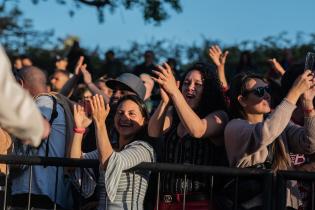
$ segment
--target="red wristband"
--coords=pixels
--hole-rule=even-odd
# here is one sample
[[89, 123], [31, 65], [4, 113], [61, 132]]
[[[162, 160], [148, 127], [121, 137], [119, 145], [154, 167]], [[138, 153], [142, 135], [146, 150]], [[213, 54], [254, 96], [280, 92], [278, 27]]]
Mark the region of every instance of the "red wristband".
[[223, 93], [225, 93], [229, 90], [229, 86], [223, 86], [222, 85]]
[[314, 109], [314, 108], [310, 109], [306, 109], [302, 110], [304, 111], [304, 113], [308, 114], [312, 112]]
[[86, 129], [84, 128], [78, 128], [76, 127], [72, 130], [76, 133], [80, 133], [81, 134], [85, 133]]

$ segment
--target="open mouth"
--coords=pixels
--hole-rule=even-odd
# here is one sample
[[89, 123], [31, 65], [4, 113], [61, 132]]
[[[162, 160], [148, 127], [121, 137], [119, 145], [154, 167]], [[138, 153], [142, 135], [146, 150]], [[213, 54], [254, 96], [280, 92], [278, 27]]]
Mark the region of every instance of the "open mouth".
[[118, 102], [119, 100], [119, 98], [117, 97], [113, 97], [113, 101]]
[[128, 128], [132, 127], [132, 123], [126, 122], [119, 122], [118, 124], [119, 126], [124, 128]]
[[196, 97], [195, 94], [187, 93], [186, 94], [185, 96], [187, 97], [185, 98], [192, 99]]

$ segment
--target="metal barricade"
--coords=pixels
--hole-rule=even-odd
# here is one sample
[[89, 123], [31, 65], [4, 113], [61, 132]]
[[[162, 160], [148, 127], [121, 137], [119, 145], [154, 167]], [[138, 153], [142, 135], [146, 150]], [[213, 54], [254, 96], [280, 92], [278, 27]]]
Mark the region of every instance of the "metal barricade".
[[[287, 180], [305, 180], [312, 181], [312, 198], [311, 206], [314, 210], [314, 187], [315, 173], [311, 173], [291, 171], [281, 171], [275, 174], [268, 170], [256, 169], [252, 168], [248, 169], [233, 168], [209, 166], [190, 165], [186, 165], [163, 163], [142, 163], [127, 171], [131, 173], [133, 181], [135, 178], [136, 171], [147, 170], [157, 174], [156, 200], [156, 209], [158, 210], [159, 208], [158, 204], [160, 200], [161, 173], [168, 172], [182, 173], [186, 183], [188, 173], [189, 174], [205, 174], [209, 175], [210, 184], [209, 195], [209, 200], [213, 199], [215, 195], [213, 191], [213, 185], [218, 177], [224, 176], [234, 178], [236, 182], [234, 194], [234, 209], [238, 209], [239, 186], [238, 181], [241, 179], [250, 179], [254, 178], [260, 181], [263, 187], [263, 210], [269, 210], [273, 209], [282, 210], [286, 209], [286, 184]], [[30, 171], [29, 186], [28, 209], [30, 209], [30, 202], [32, 190], [31, 182], [32, 178], [32, 171], [33, 165], [44, 165], [58, 167], [98, 168], [99, 164], [98, 160], [87, 160], [63, 158], [55, 158], [51, 157], [47, 158], [43, 157], [36, 157], [10, 156], [0, 155], [0, 163], [4, 163], [8, 165], [14, 165], [19, 164], [26, 165], [30, 165], [29, 169]], [[7, 209], [8, 185], [8, 175], [5, 179], [3, 209]], [[186, 209], [186, 190], [184, 190], [183, 197], [183, 209]], [[57, 178], [54, 184], [55, 190], [55, 199], [58, 193], [57, 186], [59, 180]], [[134, 190], [134, 180], [132, 184], [132, 201], [135, 202]], [[56, 204], [53, 209], [57, 209]], [[56, 176], [57, 177], [58, 170], [57, 169]]]
[[286, 205], [287, 197], [286, 189], [287, 191], [287, 182], [290, 180], [295, 180], [300, 182], [302, 181], [306, 181], [310, 183], [310, 188], [309, 207], [306, 209], [315, 210], [315, 196], [315, 187], [314, 183], [315, 179], [315, 173], [313, 172], [292, 171], [278, 171], [276, 175], [277, 191], [277, 201], [275, 205], [277, 210], [285, 210], [287, 209]]

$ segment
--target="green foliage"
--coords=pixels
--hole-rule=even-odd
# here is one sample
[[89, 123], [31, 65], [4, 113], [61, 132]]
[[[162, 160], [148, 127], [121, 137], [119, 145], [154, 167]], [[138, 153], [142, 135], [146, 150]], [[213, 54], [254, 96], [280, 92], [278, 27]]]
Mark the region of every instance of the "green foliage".
[[[189, 45], [184, 45], [173, 40], [151, 40], [146, 43], [132, 42], [129, 47], [124, 49], [117, 47], [112, 48], [118, 58], [122, 60], [130, 69], [141, 62], [143, 54], [146, 50], [153, 50], [156, 56], [156, 63], [164, 62], [169, 58], [174, 58], [178, 61], [179, 69], [184, 69], [192, 63], [198, 61], [211, 62], [208, 56], [208, 49], [211, 45], [216, 44], [220, 45], [223, 49], [229, 51], [226, 67], [228, 76], [232, 76], [235, 72], [241, 53], [245, 50], [251, 51], [253, 63], [257, 68], [256, 70], [261, 73], [266, 73], [270, 68], [267, 62], [268, 58], [276, 58], [280, 61], [287, 57], [286, 53], [290, 52], [295, 62], [304, 62], [305, 56], [308, 51], [315, 51], [315, 34], [305, 34], [301, 32], [297, 33], [295, 38], [288, 38], [287, 32], [282, 32], [277, 35], [265, 37], [262, 41], [258, 41], [246, 40], [233, 45], [224, 45], [224, 42], [203, 37], [201, 44], [193, 43]], [[66, 55], [69, 50], [71, 43], [75, 40], [79, 41], [79, 37], [74, 36], [61, 38], [57, 41], [52, 41], [53, 31], [47, 31], [41, 32], [34, 29], [31, 20], [22, 17], [22, 12], [18, 5], [19, 0], [0, 0], [0, 41], [5, 47], [11, 56], [18, 55], [24, 53], [28, 55], [33, 59], [35, 64], [47, 70], [53, 68], [53, 59], [56, 54]], [[169, 17], [169, 9], [181, 12], [180, 0], [74, 0], [70, 1], [60, 0], [55, 0], [57, 4], [70, 6], [73, 15], [81, 6], [90, 6], [95, 8], [100, 12], [106, 10], [114, 12], [118, 7], [122, 7], [127, 10], [136, 8], [142, 10], [145, 21], [152, 22], [157, 24]], [[90, 60], [96, 69], [100, 68], [102, 62], [104, 58], [104, 52], [97, 47], [95, 50], [86, 49], [85, 53], [90, 56]], [[31, 0], [35, 5], [48, 0]]]
[[32, 24], [32, 20], [22, 17], [23, 14], [17, 4], [9, 4], [10, 2], [6, 0], [2, 0], [4, 1], [0, 1], [0, 43], [5, 46], [6, 49], [10, 51], [14, 51], [17, 53], [23, 53], [23, 50], [29, 47], [37, 47], [39, 48], [43, 47], [48, 46], [52, 43], [49, 38], [53, 36], [54, 32], [52, 31], [47, 31], [41, 32], [34, 29]]
[[287, 38], [287, 34], [283, 32], [275, 36], [270, 36], [264, 39], [260, 42], [256, 41], [246, 41], [233, 45], [224, 45], [224, 43], [217, 40], [204, 39], [200, 45], [194, 43], [190, 45], [185, 46], [172, 40], [151, 40], [150, 42], [142, 44], [134, 42], [126, 49], [115, 48], [113, 49], [124, 62], [129, 65], [135, 65], [146, 50], [150, 49], [154, 51], [157, 59], [156, 62], [160, 62], [164, 61], [169, 57], [173, 57], [179, 62], [180, 66], [185, 66], [193, 62], [199, 61], [210, 62], [208, 55], [208, 50], [211, 45], [216, 44], [221, 45], [222, 48], [229, 51], [228, 61], [227, 65], [233, 68], [237, 67], [241, 53], [245, 50], [252, 52], [253, 62], [258, 68], [258, 71], [265, 72], [269, 67], [267, 61], [270, 58], [276, 58], [280, 61], [284, 59], [285, 53], [287, 49], [290, 49], [292, 56], [296, 62], [304, 62], [305, 55], [309, 51], [314, 51], [315, 47], [315, 38], [314, 34], [304, 35], [305, 41], [301, 42], [296, 38], [296, 40]]
[[[216, 44], [220, 44], [223, 50], [228, 50], [229, 54], [227, 59], [226, 68], [227, 76], [232, 77], [235, 73], [236, 68], [239, 62], [240, 56], [243, 51], [246, 50], [251, 51], [253, 64], [255, 65], [257, 73], [265, 74], [270, 68], [267, 59], [273, 58], [277, 58], [278, 61], [282, 61], [286, 56], [289, 51], [292, 55], [294, 62], [304, 62], [306, 53], [309, 51], [315, 51], [315, 37], [313, 33], [309, 35], [304, 35], [305, 42], [299, 42], [299, 40], [290, 40], [290, 42], [286, 42], [286, 36], [269, 36], [261, 42], [248, 41], [233, 45], [225, 45], [216, 39], [216, 41], [205, 39], [199, 45], [194, 43], [190, 45], [184, 45], [173, 40], [152, 40], [147, 43], [141, 43], [135, 42], [131, 43], [129, 47], [124, 49], [117, 47], [110, 48], [115, 52], [116, 56], [128, 66], [130, 71], [135, 65], [143, 62], [143, 55], [146, 50], [153, 50], [156, 58], [155, 62], [158, 63], [165, 62], [169, 58], [175, 58], [177, 61], [179, 66], [179, 70], [184, 70], [188, 66], [194, 62], [201, 61], [211, 63], [211, 61], [208, 56], [208, 50], [211, 45]], [[22, 46], [24, 52], [32, 58], [35, 64], [47, 70], [53, 69], [53, 60], [56, 54], [66, 55], [69, 50], [69, 44], [74, 40], [78, 40], [78, 37], [68, 37], [59, 40], [59, 44], [54, 43], [53, 48], [47, 49], [37, 45], [26, 44], [27, 47]], [[89, 56], [92, 63], [95, 69], [99, 69], [101, 66], [104, 59], [104, 50], [100, 49], [97, 47], [94, 49], [84, 49], [85, 54]], [[17, 51], [10, 51], [12, 56], [17, 55]]]
[[[177, 61], [179, 66], [179, 70], [184, 70], [194, 62], [201, 61], [211, 63], [211, 61], [208, 56], [208, 50], [211, 45], [216, 44], [220, 44], [224, 51], [228, 49], [229, 53], [226, 65], [226, 72], [229, 79], [235, 74], [237, 66], [239, 62], [241, 53], [245, 50], [248, 50], [252, 55], [252, 60], [257, 72], [263, 74], [267, 73], [270, 69], [267, 59], [276, 58], [280, 62], [286, 58], [288, 52], [292, 53], [293, 62], [304, 62], [306, 53], [309, 51], [315, 51], [315, 45], [314, 34], [309, 35], [305, 35], [305, 40], [309, 40], [301, 43], [296, 40], [291, 40], [291, 42], [285, 42], [286, 37], [278, 36], [270, 36], [260, 42], [247, 41], [247, 43], [243, 42], [233, 45], [225, 45], [216, 40], [216, 41], [204, 39], [200, 45], [194, 43], [190, 45], [184, 45], [171, 40], [152, 40], [147, 43], [142, 43], [134, 42], [127, 48], [121, 49], [123, 48], [116, 47], [110, 48], [115, 52], [116, 56], [128, 66], [130, 71], [135, 65], [143, 62], [143, 55], [146, 50], [153, 50], [156, 58], [155, 62], [158, 63], [165, 62], [169, 58], [175, 58]], [[37, 60], [35, 63], [42, 65], [47, 69], [52, 68], [46, 64], [52, 64], [52, 59], [57, 54], [66, 54], [68, 47], [67, 45], [58, 45], [64, 47], [55, 48], [50, 50], [46, 50], [41, 48], [31, 48], [25, 49], [28, 55]], [[90, 56], [90, 60], [96, 70], [101, 67], [104, 57], [104, 51], [98, 47], [92, 50], [90, 49], [85, 49], [85, 53]], [[72, 38], [66, 37], [64, 41], [60, 40], [61, 44]], [[280, 43], [288, 43], [286, 44], [278, 44]]]
[[[127, 10], [135, 9], [140, 10], [143, 15], [143, 19], [147, 22], [156, 24], [160, 24], [161, 22], [166, 20], [169, 16], [170, 9], [176, 11], [177, 13], [183, 11], [180, 4], [180, 0], [74, 0], [70, 1], [60, 0], [55, 0], [56, 3], [64, 6], [68, 6], [69, 10], [69, 14], [72, 18], [76, 12], [79, 12], [79, 10], [82, 6], [86, 6], [91, 7], [96, 9], [97, 14], [99, 22], [101, 23], [105, 21], [105, 13], [108, 12], [114, 13], [118, 8], [123, 8]], [[42, 1], [43, 2], [48, 0], [32, 0], [33, 4], [37, 4]]]

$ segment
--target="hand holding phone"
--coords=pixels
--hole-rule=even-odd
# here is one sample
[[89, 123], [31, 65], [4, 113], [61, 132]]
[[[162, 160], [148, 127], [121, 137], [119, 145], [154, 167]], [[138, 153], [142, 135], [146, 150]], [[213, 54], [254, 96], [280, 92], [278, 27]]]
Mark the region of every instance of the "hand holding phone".
[[84, 100], [84, 109], [88, 117], [91, 117], [91, 108], [90, 101], [88, 100]]
[[306, 56], [305, 66], [305, 70], [309, 69], [310, 70], [314, 73], [315, 71], [315, 53], [311, 52], [308, 52]]

